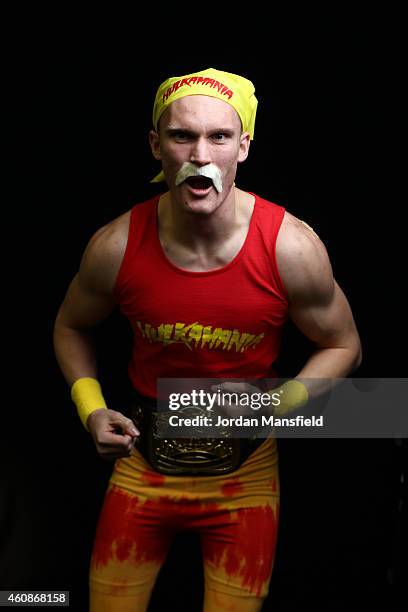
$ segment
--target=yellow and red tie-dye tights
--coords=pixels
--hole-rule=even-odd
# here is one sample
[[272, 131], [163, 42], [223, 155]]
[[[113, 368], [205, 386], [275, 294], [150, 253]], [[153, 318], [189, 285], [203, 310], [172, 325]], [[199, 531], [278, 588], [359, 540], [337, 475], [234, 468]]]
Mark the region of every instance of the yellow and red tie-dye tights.
[[276, 440], [269, 438], [235, 472], [222, 476], [165, 476], [153, 470], [136, 449], [131, 456], [116, 461], [99, 519], [91, 563], [90, 582], [90, 612], [142, 612], [146, 610], [155, 581], [175, 535], [179, 531], [191, 530], [200, 534], [203, 556], [205, 585], [204, 612], [226, 611], [253, 612], [260, 610], [267, 593], [272, 570], [276, 545], [279, 508], [279, 485]]

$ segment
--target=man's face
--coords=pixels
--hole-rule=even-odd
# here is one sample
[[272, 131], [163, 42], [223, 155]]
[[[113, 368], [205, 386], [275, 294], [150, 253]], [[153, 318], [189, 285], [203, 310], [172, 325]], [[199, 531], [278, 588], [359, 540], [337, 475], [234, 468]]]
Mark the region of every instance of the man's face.
[[[224, 101], [207, 96], [195, 95], [184, 97], [173, 102], [163, 114], [159, 121], [158, 134], [154, 131], [150, 131], [150, 141], [154, 157], [162, 162], [163, 168], [173, 199], [185, 209], [192, 212], [209, 214], [219, 207], [229, 194], [235, 179], [237, 164], [245, 160], [248, 154], [250, 138], [248, 133], [241, 134], [241, 121], [234, 108]], [[198, 168], [211, 164], [215, 165], [219, 172], [222, 183], [222, 190], [219, 194], [210, 178], [202, 177], [189, 177], [176, 186], [176, 179], [180, 177], [179, 171], [186, 162]]]

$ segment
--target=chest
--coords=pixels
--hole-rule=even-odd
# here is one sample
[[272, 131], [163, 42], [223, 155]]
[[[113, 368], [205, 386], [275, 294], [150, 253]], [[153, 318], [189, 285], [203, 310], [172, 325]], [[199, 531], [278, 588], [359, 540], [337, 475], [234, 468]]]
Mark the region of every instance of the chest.
[[142, 325], [148, 324], [157, 329], [161, 326], [166, 329], [174, 325], [195, 327], [228, 330], [256, 334], [267, 333], [271, 327], [278, 326], [287, 318], [287, 304], [274, 290], [273, 286], [266, 278], [260, 279], [241, 263], [234, 266], [228, 271], [223, 270], [218, 273], [211, 272], [198, 275], [185, 273], [179, 274], [166, 267], [161, 274], [157, 268], [149, 274], [136, 272], [128, 281], [126, 289], [123, 291], [121, 307], [125, 315], [133, 322], [138, 322]]
[[201, 248], [191, 249], [184, 245], [167, 240], [165, 236], [160, 236], [160, 244], [164, 257], [168, 259], [170, 263], [179, 268], [193, 272], [204, 272], [211, 271], [222, 268], [232, 262], [242, 249], [248, 232], [243, 229], [229, 237], [225, 237], [217, 243], [213, 245]]

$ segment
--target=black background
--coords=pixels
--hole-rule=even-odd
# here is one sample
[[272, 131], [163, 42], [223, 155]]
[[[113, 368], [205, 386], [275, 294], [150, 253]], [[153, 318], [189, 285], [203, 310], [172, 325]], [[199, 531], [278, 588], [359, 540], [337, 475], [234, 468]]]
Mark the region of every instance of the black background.
[[[27, 37], [23, 31], [9, 50], [19, 66], [13, 75], [12, 156], [18, 160], [18, 179], [13, 186], [18, 202], [10, 205], [12, 220], [3, 228], [10, 245], [4, 273], [7, 279], [6, 304], [9, 308], [12, 343], [7, 349], [11, 375], [4, 373], [5, 386], [11, 386], [13, 401], [5, 409], [2, 432], [2, 478], [0, 585], [2, 589], [59, 589], [71, 591], [72, 609], [86, 610], [88, 567], [96, 521], [112, 466], [99, 459], [71, 404], [67, 387], [53, 357], [52, 328], [56, 312], [89, 238], [101, 226], [161, 189], [148, 183], [159, 169], [150, 153], [147, 137], [156, 87], [165, 78], [212, 66], [243, 75], [253, 80], [260, 104], [249, 158], [238, 170], [237, 185], [282, 205], [315, 228], [328, 249], [336, 278], [350, 300], [363, 344], [364, 358], [357, 377], [400, 377], [407, 374], [402, 352], [403, 273], [400, 229], [403, 204], [397, 186], [400, 162], [394, 139], [399, 129], [400, 50], [397, 31], [379, 19], [375, 27], [367, 20], [346, 29], [333, 17], [321, 28], [283, 31], [277, 21], [254, 33], [249, 22], [228, 30], [222, 23], [186, 28], [169, 21], [168, 31], [155, 31], [155, 20], [139, 21], [132, 32], [122, 34], [91, 21], [82, 29], [37, 29]], [[276, 563], [266, 610], [298, 610], [304, 606], [330, 610], [368, 606], [402, 610], [405, 564], [402, 553], [406, 534], [406, 491], [400, 480], [406, 465], [406, 444], [391, 440], [279, 440], [283, 503]], [[150, 609], [201, 610], [202, 577], [197, 537], [181, 535], [162, 571]], [[101, 378], [110, 405], [119, 410], [127, 398], [126, 364], [130, 347], [127, 323], [116, 314], [100, 328], [96, 338], [101, 347]], [[279, 365], [281, 375], [293, 375], [304, 361], [311, 347], [289, 324]], [[139, 41], [145, 27], [149, 43]]]

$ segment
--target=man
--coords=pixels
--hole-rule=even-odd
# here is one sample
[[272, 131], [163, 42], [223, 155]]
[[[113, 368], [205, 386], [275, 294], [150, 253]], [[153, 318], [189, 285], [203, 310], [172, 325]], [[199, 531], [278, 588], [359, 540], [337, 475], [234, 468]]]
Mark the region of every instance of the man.
[[[149, 421], [158, 378], [233, 378], [264, 379], [272, 375], [272, 365], [278, 355], [281, 333], [288, 316], [317, 347], [296, 378], [325, 379], [344, 377], [359, 365], [361, 357], [360, 343], [348, 302], [333, 277], [326, 249], [311, 228], [281, 208], [235, 186], [236, 166], [247, 158], [253, 134], [257, 104], [252, 83], [237, 75], [210, 69], [182, 77], [170, 78], [159, 87], [153, 110], [153, 129], [149, 135], [153, 156], [163, 164], [158, 180], [165, 179], [170, 190], [134, 208], [99, 230], [91, 239], [56, 319], [55, 332], [56, 354], [84, 426], [90, 431], [100, 456], [116, 461], [99, 522], [91, 565], [91, 610], [145, 611], [157, 576], [175, 534], [182, 529], [193, 529], [201, 534], [205, 575], [204, 611], [224, 610], [259, 611], [268, 591], [275, 550], [279, 505], [279, 485], [275, 439], [269, 438], [256, 446], [237, 446], [234, 464], [227, 442], [210, 447], [204, 470], [200, 474], [200, 451], [167, 441], [149, 446], [152, 425]], [[106, 407], [97, 378], [97, 360], [88, 330], [107, 317], [117, 304], [130, 321], [134, 332], [134, 348], [128, 374], [138, 396], [140, 423]], [[295, 409], [320, 390], [295, 380], [287, 382], [285, 410]], [[178, 459], [181, 452], [190, 460], [183, 463]]]

